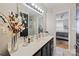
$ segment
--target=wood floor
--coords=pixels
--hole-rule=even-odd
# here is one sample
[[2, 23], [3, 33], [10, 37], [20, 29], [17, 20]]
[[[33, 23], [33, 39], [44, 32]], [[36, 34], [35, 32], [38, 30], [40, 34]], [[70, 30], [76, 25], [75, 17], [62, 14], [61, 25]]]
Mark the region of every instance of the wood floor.
[[68, 49], [68, 41], [62, 40], [57, 39], [56, 42], [56, 46], [61, 48]]

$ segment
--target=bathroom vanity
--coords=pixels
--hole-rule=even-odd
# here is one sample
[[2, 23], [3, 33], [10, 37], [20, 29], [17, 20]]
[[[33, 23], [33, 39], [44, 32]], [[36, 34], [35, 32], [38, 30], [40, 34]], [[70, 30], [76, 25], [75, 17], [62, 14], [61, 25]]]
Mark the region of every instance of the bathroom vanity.
[[35, 40], [29, 44], [25, 47], [21, 47], [15, 52], [9, 54], [12, 56], [49, 56], [53, 55], [53, 36], [49, 35], [48, 36], [39, 38]]

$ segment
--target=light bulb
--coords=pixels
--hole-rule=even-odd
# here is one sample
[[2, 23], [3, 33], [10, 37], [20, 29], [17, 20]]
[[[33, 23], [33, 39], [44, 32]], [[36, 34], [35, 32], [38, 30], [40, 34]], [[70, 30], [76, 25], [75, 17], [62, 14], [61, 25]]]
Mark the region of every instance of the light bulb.
[[40, 12], [42, 12], [42, 9], [40, 9]]
[[40, 10], [40, 8], [38, 7], [39, 12]]
[[35, 6], [35, 4], [33, 3], [30, 5]]
[[38, 8], [36, 4], [35, 7], [36, 8]]

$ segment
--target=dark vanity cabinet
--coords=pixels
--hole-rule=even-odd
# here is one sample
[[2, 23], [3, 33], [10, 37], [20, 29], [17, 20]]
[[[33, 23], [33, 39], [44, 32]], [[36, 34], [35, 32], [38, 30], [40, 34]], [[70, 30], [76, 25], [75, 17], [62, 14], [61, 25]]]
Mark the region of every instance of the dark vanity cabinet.
[[52, 39], [46, 43], [40, 50], [36, 52], [33, 56], [52, 56], [53, 54], [53, 39]]
[[76, 32], [77, 30], [76, 37], [76, 55], [79, 56], [79, 4], [76, 4]]

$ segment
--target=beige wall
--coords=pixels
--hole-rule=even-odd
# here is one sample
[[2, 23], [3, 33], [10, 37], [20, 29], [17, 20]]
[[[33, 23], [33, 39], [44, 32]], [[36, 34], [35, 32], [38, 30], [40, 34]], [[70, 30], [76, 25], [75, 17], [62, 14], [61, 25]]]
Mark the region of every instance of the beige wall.
[[5, 15], [9, 15], [9, 12], [12, 11], [16, 13], [17, 11], [15, 2], [14, 4], [9, 3], [11, 4], [7, 3], [2, 4], [4, 3], [0, 3], [0, 12], [4, 13]]
[[[4, 24], [3, 27], [6, 27], [4, 29], [6, 31], [6, 33], [3, 31], [0, 32], [0, 55], [5, 55], [7, 53], [7, 49], [8, 49], [8, 43], [10, 40], [11, 39], [11, 34], [10, 34], [11, 32], [8, 31], [8, 30], [6, 30], [7, 29], [7, 26], [6, 26], [7, 24]], [[10, 11], [16, 12], [16, 4], [0, 4], [0, 16], [2, 12], [7, 17], [8, 16]], [[0, 29], [2, 28], [0, 27]], [[10, 35], [9, 35], [10, 34]]]

